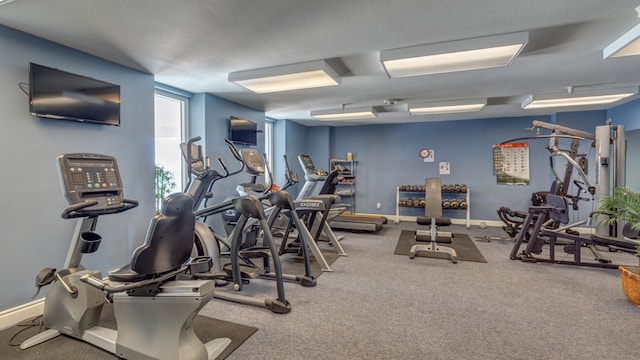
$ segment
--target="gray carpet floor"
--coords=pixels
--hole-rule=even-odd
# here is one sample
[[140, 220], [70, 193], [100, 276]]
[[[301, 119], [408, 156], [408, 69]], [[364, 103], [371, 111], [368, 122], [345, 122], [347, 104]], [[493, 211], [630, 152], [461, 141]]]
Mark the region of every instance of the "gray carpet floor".
[[[334, 272], [323, 274], [316, 287], [307, 288], [291, 283], [286, 284], [286, 295], [293, 308], [289, 314], [279, 315], [263, 309], [215, 300], [206, 305], [201, 314], [255, 327], [260, 329], [227, 359], [637, 359], [640, 353], [640, 309], [625, 299], [618, 270], [588, 268], [562, 265], [525, 263], [508, 259], [514, 242], [493, 239], [489, 242], [476, 241], [475, 244], [487, 262], [459, 262], [455, 264], [443, 259], [420, 257], [411, 260], [407, 257], [393, 255], [401, 230], [412, 230], [418, 227], [415, 223], [389, 223], [376, 234], [340, 232], [345, 236], [342, 245], [350, 256], [338, 258], [332, 265]], [[487, 228], [452, 226], [449, 231], [468, 234], [471, 238], [507, 236], [500, 228]], [[254, 281], [242, 291], [256, 296], [275, 297], [274, 283], [266, 281]], [[636, 266], [639, 260], [629, 254], [604, 253]]]
[[[19, 348], [19, 344], [35, 335], [41, 330], [40, 326], [41, 316], [0, 332], [0, 359], [31, 360], [37, 360], [41, 359], [56, 360], [90, 359], [103, 360], [118, 359], [115, 355], [89, 344], [64, 336], [59, 336], [46, 342], [24, 350]], [[256, 328], [235, 323], [197, 315], [193, 323], [194, 330], [198, 337], [204, 342], [223, 337], [231, 339], [231, 344], [218, 356], [217, 360], [224, 359], [244, 342], [248, 338], [258, 330]], [[106, 328], [113, 329], [117, 328], [113, 312], [113, 306], [106, 304], [102, 311], [99, 325]]]

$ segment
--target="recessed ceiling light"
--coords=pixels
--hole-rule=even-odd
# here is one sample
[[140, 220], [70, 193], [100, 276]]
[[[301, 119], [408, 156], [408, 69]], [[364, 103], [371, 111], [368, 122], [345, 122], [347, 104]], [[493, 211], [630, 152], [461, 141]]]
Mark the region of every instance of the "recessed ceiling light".
[[236, 72], [233, 72], [228, 75], [228, 80], [236, 84], [256, 93], [265, 93], [295, 90], [338, 85], [341, 81], [340, 77], [334, 69], [324, 60], [314, 61], [294, 64]]
[[354, 119], [358, 119], [377, 118], [377, 112], [371, 107], [361, 107], [359, 108], [343, 109], [327, 110], [323, 110], [311, 111], [310, 116], [318, 120], [335, 120]]
[[523, 109], [534, 109], [558, 107], [574, 107], [594, 105], [606, 105], [615, 103], [623, 99], [638, 93], [639, 87], [631, 87], [629, 88], [608, 89], [596, 90], [578, 90], [571, 93], [559, 94], [530, 95], [523, 101], [521, 105]]
[[[606, 59], [610, 57], [620, 57], [640, 54], [640, 24], [638, 24], [615, 40], [609, 45], [603, 49], [603, 59]], [[634, 9], [638, 13], [638, 17], [640, 17], [640, 5]]]
[[380, 59], [387, 73], [390, 78], [424, 75], [481, 69], [495, 67], [508, 66], [522, 50], [528, 41], [528, 32], [514, 33], [432, 44], [380, 51]]
[[411, 115], [438, 114], [472, 112], [479, 111], [486, 106], [487, 100], [485, 99], [470, 99], [468, 100], [454, 100], [433, 102], [413, 103], [408, 105], [408, 109]]

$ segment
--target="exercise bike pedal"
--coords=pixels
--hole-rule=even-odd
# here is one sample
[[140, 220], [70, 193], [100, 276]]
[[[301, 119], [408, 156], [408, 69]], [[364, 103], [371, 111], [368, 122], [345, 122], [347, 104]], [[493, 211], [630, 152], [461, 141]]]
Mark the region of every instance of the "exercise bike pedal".
[[32, 298], [36, 298], [38, 295], [42, 287], [51, 284], [56, 278], [56, 268], [43, 268], [36, 276], [35, 281], [37, 289], [36, 293], [34, 294]]

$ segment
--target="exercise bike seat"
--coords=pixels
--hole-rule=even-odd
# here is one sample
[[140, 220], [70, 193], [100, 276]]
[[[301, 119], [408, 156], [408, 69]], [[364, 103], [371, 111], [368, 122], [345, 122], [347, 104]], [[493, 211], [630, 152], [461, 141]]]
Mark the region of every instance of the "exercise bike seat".
[[174, 270], [183, 265], [190, 257], [194, 242], [195, 224], [195, 216], [193, 212], [193, 199], [190, 195], [183, 193], [174, 193], [164, 199], [161, 214], [155, 215], [150, 223], [146, 234], [144, 243], [136, 248], [132, 255], [131, 263], [119, 269], [109, 273], [109, 280], [120, 282], [135, 282], [151, 278], [155, 275]]

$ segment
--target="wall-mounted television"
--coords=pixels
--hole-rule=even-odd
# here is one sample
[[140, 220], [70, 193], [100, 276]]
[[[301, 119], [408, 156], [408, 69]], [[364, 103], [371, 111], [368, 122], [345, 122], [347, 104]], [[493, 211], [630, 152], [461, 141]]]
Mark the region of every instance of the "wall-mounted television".
[[229, 138], [232, 142], [237, 143], [248, 145], [257, 145], [257, 124], [251, 121], [244, 119], [237, 118], [232, 116], [230, 119]]
[[31, 114], [39, 117], [120, 126], [120, 86], [91, 78], [32, 63], [29, 63], [29, 110]]

